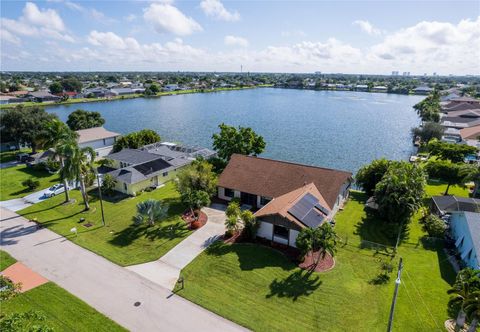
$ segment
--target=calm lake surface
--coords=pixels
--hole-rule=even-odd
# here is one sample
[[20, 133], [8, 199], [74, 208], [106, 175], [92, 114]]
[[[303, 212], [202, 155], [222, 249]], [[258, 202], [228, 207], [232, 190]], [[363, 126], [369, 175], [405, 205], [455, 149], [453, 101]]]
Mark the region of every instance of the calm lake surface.
[[213, 133], [218, 131], [217, 125], [222, 123], [252, 127], [255, 131], [263, 136], [267, 143], [266, 151], [261, 156], [320, 166], [342, 169], [354, 172], [360, 167], [374, 159], [384, 157], [391, 159], [407, 159], [414, 150], [410, 136], [410, 129], [418, 124], [419, 120], [412, 106], [424, 97], [377, 93], [319, 91], [265, 88], [248, 90], [168, 96], [157, 98], [141, 98], [125, 100], [64, 105], [46, 108], [48, 112], [55, 113], [65, 122], [69, 114], [78, 108], [100, 112], [106, 121], [105, 128], [124, 134], [145, 128], [155, 129], [164, 140], [211, 147]]

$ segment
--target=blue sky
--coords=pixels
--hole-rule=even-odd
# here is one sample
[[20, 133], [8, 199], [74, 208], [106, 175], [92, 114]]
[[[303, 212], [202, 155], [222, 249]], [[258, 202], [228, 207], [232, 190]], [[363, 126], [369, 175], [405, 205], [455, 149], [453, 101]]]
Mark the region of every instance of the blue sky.
[[241, 64], [246, 71], [286, 72], [330, 72], [387, 74], [394, 70], [407, 71], [418, 74], [437, 72], [441, 74], [480, 74], [480, 10], [478, 1], [238, 1], [212, 0], [184, 1], [86, 1], [53, 0], [49, 1], [1, 1], [1, 70], [72, 70], [239, 71]]

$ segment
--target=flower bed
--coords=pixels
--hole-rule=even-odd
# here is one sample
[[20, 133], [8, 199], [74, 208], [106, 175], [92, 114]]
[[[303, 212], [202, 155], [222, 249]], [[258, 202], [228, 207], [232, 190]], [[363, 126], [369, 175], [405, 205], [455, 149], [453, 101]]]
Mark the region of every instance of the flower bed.
[[193, 212], [189, 209], [182, 214], [182, 218], [188, 225], [189, 229], [196, 229], [200, 228], [205, 225], [208, 220], [207, 216], [203, 211], [199, 210], [194, 211], [194, 214], [191, 213]]

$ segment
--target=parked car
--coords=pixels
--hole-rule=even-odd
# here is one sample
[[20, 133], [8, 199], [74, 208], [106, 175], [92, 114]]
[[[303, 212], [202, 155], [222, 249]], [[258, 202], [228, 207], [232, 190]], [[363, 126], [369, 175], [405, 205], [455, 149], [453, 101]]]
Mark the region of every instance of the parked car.
[[21, 162], [26, 162], [30, 157], [31, 156], [27, 153], [21, 153], [17, 154], [17, 160]]
[[57, 184], [51, 187], [45, 192], [44, 196], [48, 198], [64, 192], [64, 185], [62, 184]]

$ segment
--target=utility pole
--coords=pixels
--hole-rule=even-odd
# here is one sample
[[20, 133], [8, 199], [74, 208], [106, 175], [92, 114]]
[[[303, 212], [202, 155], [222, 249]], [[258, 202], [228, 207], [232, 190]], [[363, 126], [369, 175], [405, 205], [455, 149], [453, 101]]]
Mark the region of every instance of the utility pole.
[[395, 282], [395, 287], [393, 299], [392, 301], [390, 313], [388, 325], [387, 332], [391, 332], [392, 330], [393, 321], [395, 308], [396, 302], [397, 301], [398, 289], [401, 282], [401, 275], [403, 267], [403, 264], [401, 256], [400, 258], [399, 265], [398, 269], [397, 278]]
[[103, 203], [101, 190], [100, 179], [98, 172], [97, 173], [97, 181], [99, 196], [100, 204], [101, 208], [102, 222], [103, 226], [105, 226], [105, 219], [104, 214]]

